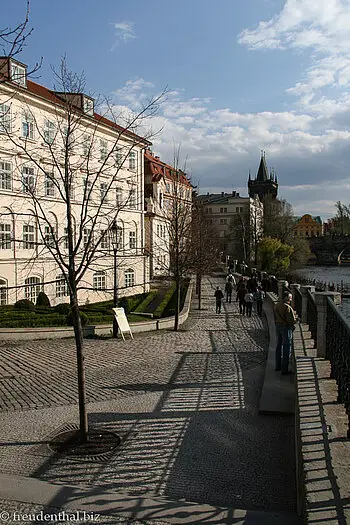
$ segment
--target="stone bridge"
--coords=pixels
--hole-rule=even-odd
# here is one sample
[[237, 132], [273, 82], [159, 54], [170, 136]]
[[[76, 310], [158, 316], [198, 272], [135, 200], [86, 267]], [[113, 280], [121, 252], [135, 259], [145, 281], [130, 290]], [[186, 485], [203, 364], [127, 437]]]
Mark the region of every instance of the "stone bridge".
[[326, 236], [328, 237], [315, 237], [308, 239], [309, 245], [312, 253], [316, 258], [316, 262], [319, 264], [338, 264], [338, 257], [346, 248], [350, 253], [350, 236], [342, 236], [332, 237]]

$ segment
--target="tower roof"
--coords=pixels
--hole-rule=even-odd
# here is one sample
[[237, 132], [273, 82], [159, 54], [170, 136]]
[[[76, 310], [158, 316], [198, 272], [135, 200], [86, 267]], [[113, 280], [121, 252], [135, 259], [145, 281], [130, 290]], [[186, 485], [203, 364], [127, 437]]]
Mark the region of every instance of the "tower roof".
[[265, 159], [265, 156], [262, 156], [261, 159], [257, 175], [256, 180], [256, 181], [263, 182], [268, 181], [270, 178], [268, 174], [268, 171]]

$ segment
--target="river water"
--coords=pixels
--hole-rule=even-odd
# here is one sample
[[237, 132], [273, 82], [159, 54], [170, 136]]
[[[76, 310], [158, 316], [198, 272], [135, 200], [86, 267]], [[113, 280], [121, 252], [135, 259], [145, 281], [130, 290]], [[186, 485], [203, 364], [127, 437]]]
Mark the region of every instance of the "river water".
[[[298, 276], [313, 280], [338, 285], [336, 284], [347, 286], [345, 287], [350, 288], [350, 266], [309, 266], [307, 267], [301, 268], [293, 272], [296, 277], [296, 283]], [[339, 307], [348, 320], [348, 324], [350, 325], [350, 299], [346, 298], [343, 298], [342, 303]]]

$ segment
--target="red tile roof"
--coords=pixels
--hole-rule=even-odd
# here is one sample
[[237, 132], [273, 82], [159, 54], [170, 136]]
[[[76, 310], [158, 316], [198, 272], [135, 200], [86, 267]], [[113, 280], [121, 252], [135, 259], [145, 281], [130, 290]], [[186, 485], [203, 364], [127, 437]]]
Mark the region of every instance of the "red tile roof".
[[152, 154], [149, 150], [145, 150], [145, 160], [148, 164], [152, 175], [152, 182], [157, 182], [163, 177], [169, 180], [175, 180], [175, 173], [176, 171], [180, 174], [179, 181], [183, 184], [192, 188], [192, 186], [185, 173], [178, 169], [178, 170], [171, 166], [163, 162], [157, 157]]
[[[27, 91], [35, 96], [40, 97], [53, 104], [64, 107], [64, 102], [61, 97], [57, 96], [54, 91], [52, 91], [45, 87], [30, 80], [27, 80], [27, 88], [21, 88], [24, 92]], [[152, 143], [140, 136], [133, 133], [127, 129], [119, 125], [105, 117], [97, 113], [93, 113], [95, 114], [90, 116], [96, 121], [113, 129], [119, 133], [124, 133], [131, 138], [136, 139], [144, 144], [150, 145]], [[76, 109], [83, 114], [83, 111], [79, 108]], [[84, 116], [89, 117], [88, 114]]]

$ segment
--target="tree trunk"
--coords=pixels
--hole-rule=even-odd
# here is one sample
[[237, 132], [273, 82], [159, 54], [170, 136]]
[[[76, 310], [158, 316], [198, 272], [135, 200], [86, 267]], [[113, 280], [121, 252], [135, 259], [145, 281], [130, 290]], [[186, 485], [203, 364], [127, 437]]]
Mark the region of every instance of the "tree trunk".
[[85, 442], [87, 441], [88, 427], [88, 421], [86, 409], [85, 377], [84, 357], [83, 348], [83, 334], [80, 313], [77, 297], [72, 296], [71, 301], [72, 315], [74, 330], [76, 346], [77, 365], [78, 381], [79, 411], [80, 426], [79, 426], [81, 441]]
[[202, 277], [200, 273], [198, 274], [197, 275], [197, 280], [198, 292], [197, 290], [198, 298], [198, 310], [201, 310], [201, 277]]

